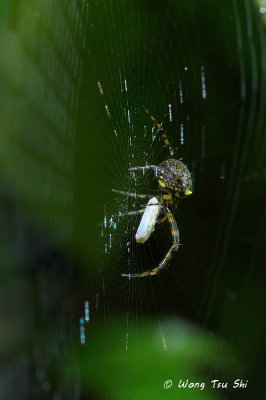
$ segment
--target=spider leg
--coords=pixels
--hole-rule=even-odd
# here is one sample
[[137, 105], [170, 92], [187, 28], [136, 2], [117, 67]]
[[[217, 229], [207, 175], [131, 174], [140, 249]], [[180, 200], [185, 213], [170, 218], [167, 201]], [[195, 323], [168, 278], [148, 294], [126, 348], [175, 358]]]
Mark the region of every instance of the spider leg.
[[118, 217], [131, 216], [140, 214], [144, 213], [145, 209], [141, 209], [141, 210], [126, 212], [127, 213], [120, 213], [112, 215], [112, 219], [114, 217]]
[[120, 275], [123, 277], [134, 278], [153, 276], [157, 274], [163, 269], [164, 269], [172, 257], [174, 252], [175, 253], [178, 249], [179, 245], [179, 233], [176, 221], [173, 215], [170, 211], [168, 207], [165, 207], [165, 210], [166, 214], [171, 230], [172, 237], [173, 241], [173, 243], [171, 247], [163, 259], [157, 267], [151, 270], [143, 272], [144, 273], [130, 274], [124, 274]]
[[145, 106], [144, 109], [146, 113], [147, 113], [150, 118], [155, 124], [158, 129], [165, 144], [168, 149], [169, 149], [170, 155], [172, 158], [174, 155], [174, 150], [171, 145], [167, 137], [167, 135], [165, 131], [162, 127], [162, 123], [159, 123], [155, 118], [149, 111]]
[[143, 172], [145, 172], [143, 171], [147, 169], [147, 170], [151, 169], [155, 171], [155, 175], [157, 176], [160, 170], [160, 168], [158, 166], [154, 165], [148, 165], [144, 166], [138, 166], [129, 168], [129, 171], [142, 170]]
[[145, 199], [149, 199], [155, 196], [151, 195], [141, 194], [132, 193], [125, 191], [118, 190], [114, 189], [112, 189], [112, 192], [118, 193], [122, 195], [124, 195], [130, 197]]
[[156, 220], [156, 224], [160, 224], [164, 222], [167, 218], [167, 215], [165, 215], [165, 216], [157, 221]]

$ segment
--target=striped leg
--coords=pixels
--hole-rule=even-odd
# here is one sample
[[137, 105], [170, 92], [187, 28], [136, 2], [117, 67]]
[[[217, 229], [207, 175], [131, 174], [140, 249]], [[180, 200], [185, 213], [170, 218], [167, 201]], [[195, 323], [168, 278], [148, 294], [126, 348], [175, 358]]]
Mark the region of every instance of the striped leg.
[[129, 168], [129, 171], [133, 171], [140, 170], [144, 171], [145, 170], [150, 170], [150, 169], [154, 170], [156, 177], [161, 169], [158, 166], [154, 165], [147, 165], [145, 166], [138, 166]]
[[153, 195], [149, 195], [141, 194], [132, 193], [125, 191], [118, 190], [114, 189], [112, 189], [112, 193], [113, 192], [130, 197], [145, 199], [149, 199], [153, 197]]
[[112, 218], [115, 217], [133, 216], [134, 215], [143, 214], [145, 210], [146, 209], [142, 209], [137, 211], [132, 211], [124, 213], [120, 213], [120, 212], [117, 214], [112, 215]]
[[151, 270], [143, 272], [144, 273], [130, 274], [122, 274], [121, 276], [123, 277], [134, 278], [152, 276], [157, 275], [161, 270], [165, 268], [175, 252], [178, 250], [179, 244], [179, 233], [176, 221], [173, 215], [170, 211], [169, 208], [166, 208], [166, 213], [169, 224], [170, 225], [173, 242], [173, 244], [169, 250], [166, 255], [157, 267]]
[[155, 124], [158, 129], [165, 144], [168, 149], [169, 149], [170, 155], [172, 158], [174, 155], [174, 150], [171, 145], [167, 137], [166, 133], [162, 127], [162, 123], [159, 123], [155, 118], [149, 111], [145, 106], [144, 109], [145, 111], [151, 119]]

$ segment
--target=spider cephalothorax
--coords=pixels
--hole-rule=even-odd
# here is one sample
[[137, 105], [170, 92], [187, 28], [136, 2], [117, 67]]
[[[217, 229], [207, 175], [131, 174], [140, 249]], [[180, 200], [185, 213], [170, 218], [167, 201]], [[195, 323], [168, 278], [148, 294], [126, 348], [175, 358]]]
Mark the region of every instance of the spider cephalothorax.
[[[158, 220], [159, 223], [167, 219], [171, 229], [173, 243], [166, 255], [157, 267], [143, 273], [127, 274], [123, 274], [121, 275], [130, 278], [152, 276], [158, 274], [162, 269], [166, 267], [174, 252], [178, 251], [179, 243], [179, 233], [176, 221], [171, 211], [173, 207], [177, 204], [177, 199], [185, 197], [192, 193], [192, 180], [191, 175], [187, 167], [181, 160], [177, 160], [173, 158], [174, 154], [174, 150], [171, 146], [166, 134], [162, 126], [149, 112], [145, 107], [145, 111], [150, 117], [157, 127], [166, 146], [169, 150], [170, 158], [157, 165], [147, 165], [142, 167], [138, 166], [129, 169], [132, 171], [150, 169], [154, 171], [159, 183], [160, 194], [156, 196], [151, 195], [131, 193], [113, 189], [114, 192], [131, 197], [143, 199], [147, 199], [149, 202], [146, 207], [137, 211], [131, 211], [123, 214], [119, 213], [118, 215], [122, 217], [131, 215], [144, 214], [147, 207], [157, 207], [158, 214], [164, 214], [164, 217]], [[155, 222], [154, 220], [146, 230], [145, 225], [147, 222], [144, 223], [144, 228], [142, 228], [142, 238], [139, 242], [143, 243], [149, 238], [154, 229]], [[150, 203], [151, 199], [155, 199], [157, 201], [156, 206]], [[155, 215], [151, 211], [150, 216]], [[157, 218], [157, 213], [155, 218]]]

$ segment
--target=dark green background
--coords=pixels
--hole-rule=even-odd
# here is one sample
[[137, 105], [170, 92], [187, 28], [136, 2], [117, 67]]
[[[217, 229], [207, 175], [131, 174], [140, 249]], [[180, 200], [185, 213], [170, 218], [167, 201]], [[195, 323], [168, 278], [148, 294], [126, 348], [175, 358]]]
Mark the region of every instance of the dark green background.
[[[0, 175], [1, 349], [2, 369], [0, 399], [164, 399], [264, 399], [265, 319], [265, 141], [266, 65], [264, 16], [259, 10], [262, 4], [248, 0], [121, 1], [37, 1], [4, 0], [0, 5]], [[138, 205], [113, 194], [111, 188], [135, 190], [128, 172], [129, 166], [158, 163], [166, 158], [166, 151], [158, 140], [153, 143], [143, 135], [144, 124], [150, 132], [153, 125], [142, 110], [145, 104], [165, 127], [178, 155], [193, 173], [194, 187], [193, 195], [181, 204], [177, 216], [183, 244], [168, 269], [156, 277], [129, 281], [120, 277], [121, 272], [144, 271], [150, 253], [153, 261], [161, 259], [169, 246], [169, 234], [166, 226], [156, 233], [143, 253], [134, 243], [130, 259], [125, 244], [134, 237], [138, 219], [127, 220], [114, 231], [103, 228], [103, 218], [121, 210], [134, 209]], [[90, 322], [86, 324], [86, 344], [81, 346], [79, 338], [79, 319], [83, 314], [85, 300], [90, 301]], [[230, 386], [237, 378], [249, 381], [247, 389], [211, 389], [210, 381], [218, 378]], [[140, 173], [137, 187], [140, 192], [157, 191], [157, 186], [151, 174], [142, 178]], [[176, 388], [179, 379], [206, 383], [205, 390]], [[202, 100], [201, 71], [206, 77], [207, 98]], [[113, 247], [105, 254], [104, 247], [113, 231]], [[182, 82], [184, 104], [179, 104], [178, 82]], [[185, 145], [180, 145], [180, 123], [184, 125]], [[163, 382], [173, 379], [173, 388], [164, 390]], [[169, 121], [167, 104], [172, 104], [173, 122]], [[127, 109], [131, 114], [132, 131], [127, 119]], [[100, 93], [96, 82], [101, 82], [105, 95]], [[105, 113], [104, 104], [109, 106], [111, 118]], [[134, 136], [134, 150], [129, 145], [129, 138]], [[127, 79], [128, 93], [122, 84]]]

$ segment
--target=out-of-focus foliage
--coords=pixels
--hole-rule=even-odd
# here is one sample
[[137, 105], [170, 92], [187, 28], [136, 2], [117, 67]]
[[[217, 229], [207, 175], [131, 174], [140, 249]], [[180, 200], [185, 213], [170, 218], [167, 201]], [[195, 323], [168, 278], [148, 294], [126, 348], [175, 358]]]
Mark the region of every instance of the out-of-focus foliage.
[[[172, 399], [218, 399], [222, 398], [219, 390], [213, 389], [211, 380], [208, 376], [208, 370], [216, 371], [212, 379], [220, 379], [225, 373], [229, 376], [236, 364], [232, 359], [230, 352], [226, 345], [212, 335], [198, 329], [180, 320], [162, 320], [160, 327], [153, 321], [148, 320], [144, 323], [131, 327], [129, 335], [125, 344], [125, 325], [119, 321], [110, 322], [109, 327], [101, 325], [101, 344], [89, 333], [87, 337], [87, 344], [78, 351], [79, 362], [82, 367], [80, 379], [84, 387], [88, 387], [90, 394], [103, 399], [134, 399], [136, 396], [157, 399], [167, 398]], [[71, 364], [71, 360], [65, 360], [63, 370], [66, 375], [66, 381], [71, 381], [74, 374], [75, 365]], [[186, 389], [179, 387], [181, 381], [186, 382], [187, 378], [190, 383], [204, 383], [201, 387]], [[164, 383], [171, 380], [173, 385], [165, 389]], [[231, 391], [233, 384], [231, 378], [229, 384]]]

